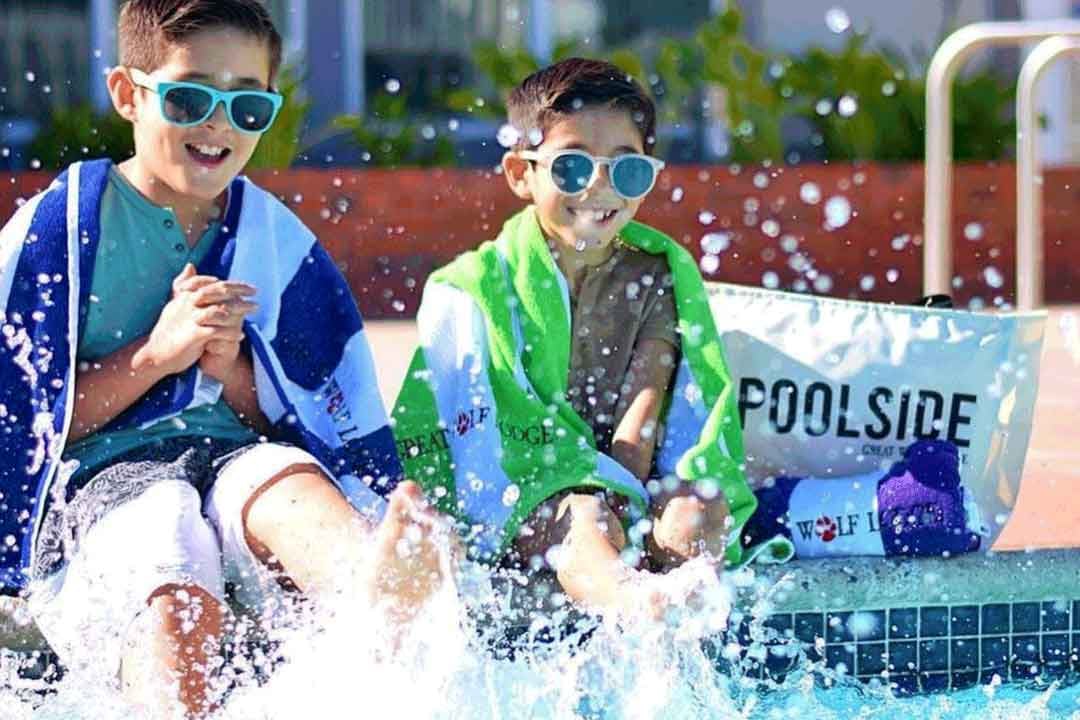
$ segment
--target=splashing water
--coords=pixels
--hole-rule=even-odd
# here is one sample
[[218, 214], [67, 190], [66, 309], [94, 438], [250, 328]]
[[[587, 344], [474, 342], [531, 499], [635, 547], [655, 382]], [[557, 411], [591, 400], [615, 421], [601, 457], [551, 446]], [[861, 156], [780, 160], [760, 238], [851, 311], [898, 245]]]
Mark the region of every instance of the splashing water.
[[[513, 595], [528, 596], [521, 577], [492, 580], [485, 569], [464, 567], [456, 587], [443, 588], [422, 614], [392, 660], [382, 650], [388, 646], [380, 613], [359, 608], [325, 617], [297, 610], [290, 626], [275, 636], [278, 667], [258, 682], [251, 661], [235, 660], [222, 671], [238, 678], [215, 717], [226, 720], [314, 717], [330, 719], [368, 717], [375, 708], [408, 718], [723, 718], [852, 717], [867, 718], [928, 717], [948, 719], [1080, 717], [1080, 693], [1076, 687], [1035, 690], [1012, 686], [980, 687], [944, 695], [897, 698], [881, 684], [862, 685], [793, 649], [797, 667], [781, 682], [752, 680], [748, 659], [765, 657], [765, 642], [776, 642], [777, 634], [755, 620], [744, 647], [717, 633], [727, 621], [735, 589], [759, 594], [752, 606], [765, 609], [777, 588], [760, 588], [751, 571], [738, 571], [722, 583], [702, 581], [710, 572], [694, 562], [675, 572], [679, 603], [664, 622], [615, 623], [579, 616], [577, 626], [567, 623], [573, 614], [563, 607], [528, 621], [511, 608]], [[132, 717], [133, 711], [117, 693], [69, 673], [44, 699], [16, 675], [13, 664], [0, 656], [0, 720], [108, 720]], [[557, 642], [547, 636], [560, 622], [565, 632]]]

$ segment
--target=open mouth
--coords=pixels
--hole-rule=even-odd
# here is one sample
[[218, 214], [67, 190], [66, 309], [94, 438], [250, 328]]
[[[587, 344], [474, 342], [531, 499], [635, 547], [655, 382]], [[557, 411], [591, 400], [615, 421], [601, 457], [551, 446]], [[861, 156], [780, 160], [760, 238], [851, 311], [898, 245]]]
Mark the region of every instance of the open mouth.
[[227, 147], [203, 144], [186, 144], [185, 147], [191, 157], [199, 164], [208, 167], [217, 167], [231, 154], [231, 150]]
[[602, 225], [611, 221], [618, 213], [618, 209], [603, 210], [605, 209], [568, 208], [571, 215], [582, 218], [597, 224]]

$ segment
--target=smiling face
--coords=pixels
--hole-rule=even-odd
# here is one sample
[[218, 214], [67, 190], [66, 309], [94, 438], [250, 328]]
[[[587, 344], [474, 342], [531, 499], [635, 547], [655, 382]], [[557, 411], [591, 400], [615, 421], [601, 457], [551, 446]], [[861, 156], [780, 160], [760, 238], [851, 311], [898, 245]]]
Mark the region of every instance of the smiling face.
[[[159, 96], [155, 91], [135, 85], [125, 68], [115, 68], [110, 78], [110, 89], [118, 112], [133, 123], [136, 154], [131, 161], [133, 174], [142, 191], [159, 204], [177, 206], [190, 202], [205, 203], [219, 197], [251, 158], [260, 136], [239, 131], [230, 123], [224, 106], [220, 104], [205, 122], [191, 127], [179, 127], [168, 122], [161, 114]], [[270, 50], [265, 42], [245, 32], [229, 28], [218, 28], [198, 32], [171, 46], [165, 63], [149, 74], [156, 81], [187, 81], [211, 86], [221, 90], [251, 89], [265, 91], [270, 83]]]
[[503, 166], [510, 188], [520, 197], [534, 203], [539, 224], [547, 239], [564, 255], [576, 255], [588, 265], [600, 264], [610, 256], [614, 240], [622, 229], [635, 215], [644, 198], [629, 200], [617, 194], [610, 185], [607, 165], [602, 165], [585, 191], [575, 195], [565, 195], [558, 190], [549, 173], [550, 159], [561, 150], [580, 149], [592, 155], [613, 158], [623, 154], [645, 152], [641, 130], [634, 124], [630, 112], [621, 108], [587, 107], [561, 118], [548, 129], [536, 151], [543, 159], [530, 162], [511, 151], [504, 157]]

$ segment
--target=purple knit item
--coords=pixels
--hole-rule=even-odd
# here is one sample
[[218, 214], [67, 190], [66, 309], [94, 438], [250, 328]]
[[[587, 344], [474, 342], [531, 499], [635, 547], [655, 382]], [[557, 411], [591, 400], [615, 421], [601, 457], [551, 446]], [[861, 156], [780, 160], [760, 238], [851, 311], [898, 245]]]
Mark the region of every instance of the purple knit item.
[[886, 556], [940, 556], [946, 553], [953, 555], [978, 550], [981, 537], [967, 528], [964, 504], [964, 490], [960, 485], [958, 450], [953, 444], [938, 440], [917, 441], [906, 449], [903, 461], [896, 463], [878, 485], [878, 506], [882, 539]]

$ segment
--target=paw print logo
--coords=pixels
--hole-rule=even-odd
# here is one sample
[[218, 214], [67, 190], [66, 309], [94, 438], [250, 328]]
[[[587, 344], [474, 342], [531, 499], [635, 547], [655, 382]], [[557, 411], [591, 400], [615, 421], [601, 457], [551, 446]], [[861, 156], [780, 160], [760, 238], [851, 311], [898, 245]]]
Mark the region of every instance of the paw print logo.
[[828, 516], [823, 515], [816, 520], [815, 525], [815, 532], [820, 537], [823, 542], [830, 542], [837, 537], [838, 527], [836, 522]]

